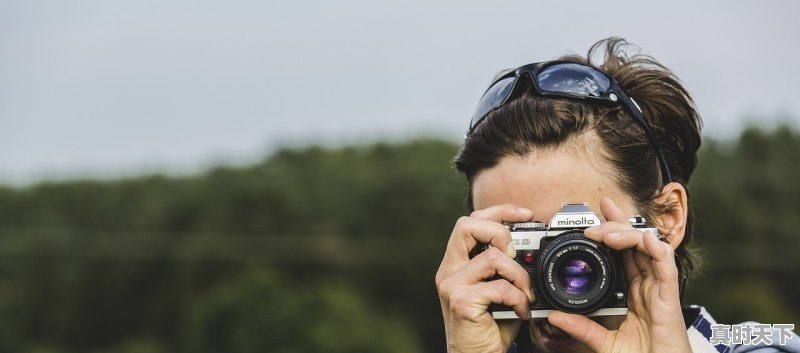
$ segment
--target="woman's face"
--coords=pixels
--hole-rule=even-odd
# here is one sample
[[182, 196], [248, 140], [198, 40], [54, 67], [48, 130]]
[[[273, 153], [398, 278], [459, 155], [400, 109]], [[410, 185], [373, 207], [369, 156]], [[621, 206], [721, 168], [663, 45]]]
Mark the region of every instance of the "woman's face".
[[[624, 211], [631, 216], [639, 214], [632, 198], [614, 183], [611, 169], [597, 153], [585, 152], [560, 148], [537, 150], [523, 157], [511, 156], [504, 157], [497, 166], [481, 171], [474, 177], [472, 185], [474, 208], [477, 210], [501, 204], [512, 204], [532, 210], [534, 214], [534, 219], [546, 222], [561, 208], [563, 203], [588, 203], [590, 208], [602, 219], [598, 204], [601, 197], [609, 197]], [[545, 351], [560, 352], [576, 352], [589, 351], [586, 347], [575, 341], [543, 320], [531, 320], [532, 341]], [[625, 317], [609, 316], [594, 319], [610, 330], [618, 328]]]

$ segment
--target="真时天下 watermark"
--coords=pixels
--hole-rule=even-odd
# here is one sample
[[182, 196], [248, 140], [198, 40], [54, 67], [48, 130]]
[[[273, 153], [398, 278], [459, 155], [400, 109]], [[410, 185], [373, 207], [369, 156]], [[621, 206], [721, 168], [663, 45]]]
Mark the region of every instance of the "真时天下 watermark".
[[710, 325], [711, 331], [711, 336], [709, 340], [712, 344], [739, 345], [760, 345], [758, 344], [772, 345], [776, 343], [784, 346], [793, 334], [794, 324], [769, 324], [745, 323], [743, 324], [730, 325], [716, 324]]

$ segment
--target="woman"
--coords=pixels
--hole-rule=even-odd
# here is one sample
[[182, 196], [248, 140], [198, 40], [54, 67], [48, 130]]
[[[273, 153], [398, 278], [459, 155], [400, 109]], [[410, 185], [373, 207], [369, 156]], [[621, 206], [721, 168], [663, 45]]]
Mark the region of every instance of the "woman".
[[[475, 212], [457, 221], [436, 277], [450, 352], [505, 352], [509, 351], [580, 352], [676, 352], [725, 351], [729, 347], [709, 344], [709, 325], [714, 323], [701, 307], [680, 308], [681, 284], [696, 266], [695, 258], [687, 246], [692, 236], [692, 216], [689, 192], [685, 189], [696, 163], [702, 122], [691, 98], [673, 73], [650, 57], [639, 55], [627, 57], [625, 40], [612, 38], [595, 43], [585, 58], [570, 55], [555, 62], [533, 64], [501, 73], [483, 96], [454, 164], [466, 176], [469, 184], [469, 204]], [[514, 260], [516, 254], [508, 224], [537, 220], [547, 221], [565, 204], [585, 203], [605, 220], [601, 225], [586, 229], [584, 236], [609, 248], [622, 251], [625, 274], [628, 280], [627, 315], [589, 317], [552, 310], [546, 318], [531, 320], [531, 305], [536, 299], [529, 274]], [[490, 304], [509, 306], [522, 320], [494, 320]], [[657, 232], [634, 230], [628, 219], [641, 214]], [[470, 257], [477, 244], [491, 244], [487, 250]], [[604, 57], [597, 69], [589, 64], [588, 58]]]

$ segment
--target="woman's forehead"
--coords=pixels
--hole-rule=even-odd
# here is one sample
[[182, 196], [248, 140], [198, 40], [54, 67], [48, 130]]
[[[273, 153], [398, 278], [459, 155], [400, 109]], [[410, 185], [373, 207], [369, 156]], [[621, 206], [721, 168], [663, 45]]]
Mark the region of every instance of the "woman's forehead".
[[598, 202], [603, 197], [609, 197], [625, 210], [634, 214], [635, 210], [632, 198], [621, 190], [614, 181], [614, 175], [600, 163], [595, 163], [588, 158], [556, 149], [535, 153], [531, 153], [523, 157], [517, 156], [508, 156], [503, 158], [498, 165], [480, 172], [473, 178], [472, 187], [473, 203], [474, 209], [482, 209], [501, 204], [511, 204], [532, 209], [538, 220], [546, 220], [557, 212], [564, 203], [580, 203], [587, 202], [594, 211], [599, 214]]

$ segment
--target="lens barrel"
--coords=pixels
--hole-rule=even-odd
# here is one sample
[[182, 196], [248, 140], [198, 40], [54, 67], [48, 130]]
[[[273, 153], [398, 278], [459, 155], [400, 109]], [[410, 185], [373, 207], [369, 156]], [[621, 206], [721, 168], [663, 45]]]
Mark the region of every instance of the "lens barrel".
[[576, 231], [561, 235], [545, 246], [542, 251], [537, 270], [537, 284], [541, 291], [545, 300], [555, 308], [562, 311], [579, 314], [585, 314], [596, 310], [604, 305], [615, 287], [616, 269], [609, 250], [604, 246], [584, 237], [582, 231]]

